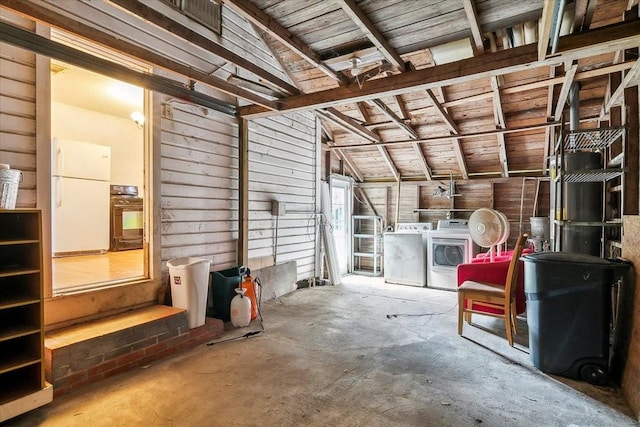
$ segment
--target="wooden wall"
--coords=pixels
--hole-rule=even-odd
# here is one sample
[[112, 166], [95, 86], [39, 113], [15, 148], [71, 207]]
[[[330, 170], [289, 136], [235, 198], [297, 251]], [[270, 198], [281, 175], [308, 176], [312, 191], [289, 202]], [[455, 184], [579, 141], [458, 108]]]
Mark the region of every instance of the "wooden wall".
[[[514, 178], [455, 181], [455, 196], [450, 198], [436, 195], [439, 186], [449, 190], [449, 181], [437, 180], [419, 183], [402, 183], [400, 192], [399, 222], [430, 222], [437, 223], [437, 220], [446, 218], [447, 211], [451, 210], [453, 218], [468, 218], [474, 210], [484, 207], [497, 209], [505, 214], [509, 220], [511, 232], [509, 245], [513, 246], [518, 232], [530, 232], [530, 216], [549, 216], [549, 182], [545, 180]], [[384, 216], [387, 225], [396, 223], [397, 184], [366, 184], [358, 185], [372, 204], [376, 214]], [[364, 201], [364, 197], [355, 197], [355, 211], [365, 215], [375, 213]]]
[[622, 256], [634, 264], [634, 270], [630, 277], [630, 282], [624, 282], [621, 297], [627, 299], [620, 301], [620, 318], [616, 327], [622, 332], [616, 334], [617, 342], [621, 354], [614, 354], [623, 367], [622, 378], [622, 391], [636, 418], [640, 421], [640, 291], [638, 285], [640, 281], [640, 216], [624, 215], [624, 231], [622, 243]]
[[[161, 167], [162, 251], [163, 269], [170, 258], [190, 256], [212, 259], [212, 270], [220, 270], [236, 266], [238, 230], [238, 128], [237, 119], [163, 96]], [[250, 121], [249, 182], [249, 258], [253, 260], [268, 258], [265, 266], [296, 260], [298, 279], [313, 277], [315, 265], [315, 234], [316, 166], [315, 117], [307, 113]], [[272, 201], [284, 202], [287, 210], [285, 215], [277, 217], [271, 214]]]
[[222, 270], [236, 265], [236, 247], [238, 224], [238, 129], [236, 120], [219, 113], [177, 101], [163, 96], [163, 116], [161, 120], [161, 219], [162, 223], [161, 254], [164, 270], [166, 261], [176, 257], [191, 256], [212, 259], [212, 270]]
[[[297, 272], [298, 280], [314, 277], [315, 263], [315, 225], [316, 195], [316, 182], [320, 179], [316, 165], [320, 160], [317, 155], [316, 126], [316, 117], [309, 113], [295, 113], [289, 115], [251, 121], [249, 125], [250, 140], [249, 199], [250, 218], [249, 227], [249, 258], [273, 257], [273, 263], [279, 264], [294, 260], [297, 264]], [[272, 215], [271, 208], [273, 201], [283, 202], [286, 207], [286, 214], [282, 216]]]
[[[36, 79], [36, 55], [31, 52], [0, 42], [0, 163], [9, 164], [11, 168], [23, 171], [23, 179], [19, 186], [16, 207], [23, 208], [34, 208], [36, 204], [36, 91], [35, 83]], [[14, 25], [33, 31], [36, 25], [32, 22], [0, 9], [0, 17]]]

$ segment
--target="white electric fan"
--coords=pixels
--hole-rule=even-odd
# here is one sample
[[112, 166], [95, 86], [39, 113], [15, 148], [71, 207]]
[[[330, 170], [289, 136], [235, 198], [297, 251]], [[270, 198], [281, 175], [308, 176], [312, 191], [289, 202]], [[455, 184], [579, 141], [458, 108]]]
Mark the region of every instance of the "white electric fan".
[[480, 246], [484, 248], [489, 248], [490, 260], [493, 261], [496, 248], [499, 256], [502, 243], [507, 242], [510, 232], [510, 228], [509, 223], [506, 217], [502, 212], [488, 208], [480, 208], [472, 213], [468, 222], [468, 228], [473, 241]]

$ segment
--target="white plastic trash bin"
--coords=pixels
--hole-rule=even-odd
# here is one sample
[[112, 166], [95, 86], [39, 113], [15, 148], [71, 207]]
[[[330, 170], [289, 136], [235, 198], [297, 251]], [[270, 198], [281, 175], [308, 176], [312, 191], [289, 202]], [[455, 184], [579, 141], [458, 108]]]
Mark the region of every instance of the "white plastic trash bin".
[[209, 271], [211, 261], [206, 259], [191, 257], [184, 257], [170, 260], [167, 264], [169, 268], [172, 302], [173, 307], [186, 309], [187, 313], [189, 328], [195, 328], [204, 325], [205, 321], [208, 285], [210, 275]]

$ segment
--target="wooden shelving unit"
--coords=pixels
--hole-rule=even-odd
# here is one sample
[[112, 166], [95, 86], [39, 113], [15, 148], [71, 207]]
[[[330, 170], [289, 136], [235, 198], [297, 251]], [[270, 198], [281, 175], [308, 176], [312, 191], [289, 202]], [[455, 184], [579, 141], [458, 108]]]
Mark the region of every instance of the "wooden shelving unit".
[[382, 217], [370, 215], [352, 215], [352, 261], [353, 273], [358, 274], [377, 276], [382, 275]]
[[42, 281], [41, 212], [37, 210], [0, 210], [0, 422], [50, 402], [53, 396], [52, 386], [46, 383], [44, 376], [43, 288]]

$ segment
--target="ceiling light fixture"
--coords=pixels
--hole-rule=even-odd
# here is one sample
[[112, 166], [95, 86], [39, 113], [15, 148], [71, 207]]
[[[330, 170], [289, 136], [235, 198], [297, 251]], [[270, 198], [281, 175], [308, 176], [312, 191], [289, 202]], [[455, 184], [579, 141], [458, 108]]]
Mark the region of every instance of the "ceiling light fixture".
[[355, 77], [359, 74], [360, 70], [359, 68], [362, 62], [363, 61], [359, 58], [357, 57], [353, 57], [349, 59], [351, 66], [351, 67], [350, 71], [351, 75]]
[[140, 129], [142, 129], [145, 121], [145, 117], [142, 113], [138, 111], [135, 111], [130, 114], [130, 118], [135, 122], [136, 126]]

